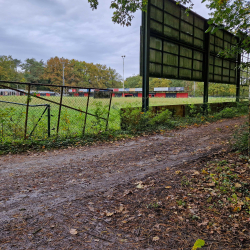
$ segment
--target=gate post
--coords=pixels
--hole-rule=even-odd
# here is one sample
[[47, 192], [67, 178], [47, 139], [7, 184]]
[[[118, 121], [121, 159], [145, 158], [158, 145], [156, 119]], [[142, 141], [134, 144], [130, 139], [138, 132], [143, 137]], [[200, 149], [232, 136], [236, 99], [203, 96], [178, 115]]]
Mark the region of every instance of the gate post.
[[24, 140], [28, 139], [27, 138], [27, 130], [28, 116], [29, 107], [30, 97], [30, 83], [28, 86], [28, 94], [27, 98], [26, 113], [25, 123], [24, 136]]
[[150, 31], [149, 22], [150, 12], [149, 14], [150, 8], [149, 9], [150, 4], [150, 0], [148, 0], [147, 7], [147, 11], [142, 11], [142, 30], [141, 30], [143, 38], [142, 51], [142, 57], [143, 61], [142, 70], [142, 112], [144, 112], [148, 111], [149, 107], [149, 49]]

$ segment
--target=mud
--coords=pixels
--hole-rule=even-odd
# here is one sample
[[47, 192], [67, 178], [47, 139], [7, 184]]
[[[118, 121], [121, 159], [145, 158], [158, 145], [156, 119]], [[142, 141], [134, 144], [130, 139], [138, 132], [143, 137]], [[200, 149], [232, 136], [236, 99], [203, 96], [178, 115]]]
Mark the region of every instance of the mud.
[[[75, 207], [75, 213], [83, 214], [81, 218], [86, 227], [93, 225], [91, 208], [97, 197], [105, 197], [111, 195], [116, 186], [138, 181], [147, 175], [153, 174], [167, 167], [174, 168], [184, 162], [191, 162], [199, 158], [218, 152], [229, 150], [229, 142], [236, 127], [245, 122], [247, 118], [239, 118], [222, 120], [214, 123], [200, 126], [194, 126], [174, 131], [168, 131], [158, 134], [146, 136], [115, 142], [83, 147], [36, 153], [32, 152], [20, 155], [8, 155], [0, 157], [0, 227], [1, 231], [0, 240], [0, 246], [4, 249], [59, 249], [68, 248], [77, 249], [101, 249], [109, 245], [109, 249], [134, 249], [127, 243], [120, 243], [117, 239], [117, 233], [110, 229], [110, 237], [102, 238], [98, 240], [89, 240], [93, 232], [84, 230], [88, 240], [73, 239], [68, 230], [75, 226], [65, 218], [72, 216], [71, 212], [67, 216], [67, 207], [73, 203]], [[42, 231], [48, 233], [51, 229], [51, 223], [58, 226], [63, 233], [60, 241], [57, 233], [51, 233], [51, 236], [46, 236]], [[105, 230], [108, 222], [98, 221], [100, 230]], [[37, 225], [43, 229], [35, 232]], [[19, 229], [13, 230], [14, 225], [19, 225]], [[96, 232], [92, 238], [98, 239]], [[95, 227], [95, 232], [99, 231]]]

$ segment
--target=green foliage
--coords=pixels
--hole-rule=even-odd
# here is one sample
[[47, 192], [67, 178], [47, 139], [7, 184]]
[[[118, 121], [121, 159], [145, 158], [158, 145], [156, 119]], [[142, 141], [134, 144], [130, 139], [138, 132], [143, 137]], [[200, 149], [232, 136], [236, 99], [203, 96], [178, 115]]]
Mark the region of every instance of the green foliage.
[[247, 121], [245, 124], [241, 126], [235, 131], [234, 136], [234, 141], [233, 148], [242, 152], [247, 152], [248, 149], [249, 151], [249, 125]]
[[14, 59], [10, 56], [0, 56], [0, 80], [11, 81], [16, 81], [21, 80], [22, 77], [22, 73], [18, 73], [17, 71], [17, 67], [20, 63], [20, 60], [16, 59]]
[[157, 202], [153, 202], [155, 203], [151, 203], [145, 206], [149, 209], [152, 209], [150, 208], [156, 209], [160, 206], [159, 205]]
[[[153, 78], [149, 78], [149, 90], [152, 91], [154, 90], [154, 87], [170, 87], [172, 80], [167, 79]], [[126, 78], [125, 83], [124, 81], [125, 88], [141, 88], [142, 86], [142, 78], [140, 75], [137, 75], [133, 76]], [[179, 84], [177, 87], [180, 87], [180, 83]], [[182, 81], [177, 81], [179, 82], [181, 82]]]
[[235, 117], [238, 111], [237, 108], [231, 107], [232, 108], [227, 107], [223, 109], [220, 113], [221, 118], [230, 118]]
[[71, 60], [63, 58], [55, 57], [54, 58], [50, 58], [47, 62], [45, 66], [43, 76], [42, 74], [42, 79], [46, 80], [50, 84], [58, 85], [62, 85], [63, 71], [63, 62], [64, 64], [64, 73], [65, 85], [71, 86], [78, 86], [86, 88], [112, 88], [121, 87], [121, 76], [116, 71], [116, 70], [106, 66], [107, 65], [88, 63], [84, 61], [80, 61], [73, 59]]
[[[143, 1], [135, 0], [122, 0], [124, 1], [118, 0], [112, 0], [109, 8], [114, 9], [112, 20], [114, 22], [123, 25], [130, 26], [131, 24], [132, 19], [134, 18], [133, 13], [134, 13], [139, 9], [145, 10], [146, 8], [147, 0], [141, 0]], [[97, 9], [98, 4], [99, 4], [98, 0], [88, 0], [88, 1], [92, 10]]]
[[37, 83], [41, 82], [42, 77], [44, 70], [44, 64], [42, 60], [39, 61], [39, 63], [36, 59], [32, 58], [30, 59], [26, 59], [24, 63], [20, 65], [22, 69], [24, 72], [24, 76], [26, 79], [26, 81], [33, 83]]
[[186, 205], [186, 203], [182, 200], [178, 200], [176, 201], [178, 206], [182, 206], [185, 207]]
[[171, 115], [172, 117], [172, 112], [166, 109], [166, 110], [159, 112], [155, 114], [152, 108], [147, 112], [141, 112], [140, 108], [136, 109], [131, 109], [129, 106], [125, 111], [120, 113], [122, 122], [124, 124], [123, 129], [134, 132], [134, 133], [144, 131], [149, 131], [154, 129], [158, 129], [161, 125], [163, 125], [167, 126], [172, 124], [172, 122], [170, 119]]
[[23, 127], [21, 122], [22, 120], [24, 125], [24, 120], [25, 114], [24, 110], [18, 110], [12, 107], [8, 107], [10, 108], [1, 108], [0, 111], [0, 129], [1, 133], [0, 134], [2, 143], [5, 141], [12, 140], [17, 138], [23, 135]]
[[201, 247], [205, 245], [205, 241], [201, 239], [199, 239], [197, 240], [196, 241], [192, 249], [192, 250], [196, 250], [198, 248], [203, 248]]
[[[164, 110], [155, 114], [152, 107], [149, 112], [143, 113], [140, 108], [136, 109], [132, 109], [131, 105], [126, 107], [130, 108], [123, 113], [119, 114], [120, 108], [120, 103], [112, 103], [108, 131], [105, 131], [106, 125], [106, 121], [99, 117], [107, 118], [108, 104], [107, 100], [97, 99], [91, 100], [88, 112], [92, 114], [96, 114], [97, 118], [87, 115], [87, 124], [85, 130], [86, 135], [90, 138], [98, 138], [110, 140], [115, 140], [122, 137], [129, 136], [133, 136], [136, 134], [161, 132], [167, 129], [186, 127], [193, 124], [196, 125], [208, 122], [212, 122], [222, 118], [225, 116], [225, 111], [214, 114], [202, 115], [198, 109], [199, 115], [193, 115], [193, 117], [176, 117], [168, 110]], [[54, 138], [57, 126], [58, 106], [51, 106], [51, 138], [47, 138], [48, 120], [47, 111], [38, 123], [39, 118], [43, 112], [45, 107], [29, 107], [28, 132], [28, 136], [37, 123], [37, 125], [29, 140], [23, 141], [24, 133], [24, 127], [26, 112], [26, 106], [19, 106], [13, 105], [8, 107], [0, 109], [0, 141], [1, 139], [0, 151], [5, 152], [13, 151], [18, 152], [27, 150], [28, 146], [21, 149], [20, 144], [30, 145], [31, 148], [38, 148], [42, 141], [46, 144]], [[75, 138], [81, 138], [85, 119], [85, 113], [67, 109], [63, 107], [61, 113], [61, 118], [59, 132], [60, 142], [58, 145], [69, 145], [75, 141]], [[86, 97], [64, 97], [64, 104], [77, 108], [86, 109], [78, 101], [86, 101]], [[233, 146], [238, 150], [247, 146], [247, 133], [244, 133], [244, 144], [241, 138], [242, 133], [239, 129], [238, 135], [240, 136], [237, 145]], [[247, 105], [240, 104], [236, 107], [232, 108], [238, 110], [233, 113], [238, 116], [248, 113]], [[16, 102], [26, 103], [27, 96], [15, 96]], [[40, 100], [32, 96], [32, 105], [41, 104]], [[183, 180], [182, 185], [187, 186], [189, 185], [188, 181]], [[11, 101], [12, 96], [8, 96], [3, 100]], [[49, 142], [50, 147], [57, 147], [56, 144]], [[122, 127], [123, 131], [120, 130], [120, 120], [123, 121]], [[59, 97], [51, 97], [49, 98], [56, 101]], [[132, 98], [123, 98], [128, 102]], [[160, 101], [161, 98], [156, 98], [152, 100]], [[226, 112], [230, 114], [230, 108]], [[63, 143], [63, 137], [67, 142]], [[224, 185], [225, 192], [228, 192]], [[13, 144], [7, 144], [13, 141]], [[244, 147], [238, 145], [246, 145]], [[108, 137], [106, 133], [109, 133]], [[14, 147], [20, 147], [17, 149]]]

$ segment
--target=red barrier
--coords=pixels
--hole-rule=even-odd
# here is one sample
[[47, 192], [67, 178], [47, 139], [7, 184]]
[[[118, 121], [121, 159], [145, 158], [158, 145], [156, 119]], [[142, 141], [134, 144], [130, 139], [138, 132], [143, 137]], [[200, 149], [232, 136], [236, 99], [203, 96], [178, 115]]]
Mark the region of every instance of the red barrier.
[[138, 93], [138, 97], [142, 97], [142, 93]]
[[176, 96], [176, 98], [188, 98], [188, 93], [177, 93]]
[[88, 93], [84, 93], [84, 97], [88, 97]]
[[164, 97], [165, 98], [166, 97], [166, 93], [155, 93], [155, 97]]
[[50, 96], [50, 94], [48, 93], [46, 93], [46, 96]]
[[74, 93], [75, 98], [77, 96], [79, 96], [79, 93]]

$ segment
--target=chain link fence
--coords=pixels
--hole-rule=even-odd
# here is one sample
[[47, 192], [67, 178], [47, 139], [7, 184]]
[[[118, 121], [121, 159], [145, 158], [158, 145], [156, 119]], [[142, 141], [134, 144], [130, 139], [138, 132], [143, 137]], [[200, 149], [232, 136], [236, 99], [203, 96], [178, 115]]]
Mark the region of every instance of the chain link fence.
[[84, 134], [92, 134], [99, 133], [108, 129], [109, 125], [110, 111], [113, 91], [106, 89], [95, 89], [75, 87], [25, 83], [15, 82], [0, 81], [0, 134], [1, 142], [28, 139], [44, 140], [48, 137], [55, 137], [59, 136], [70, 137], [80, 136]]

